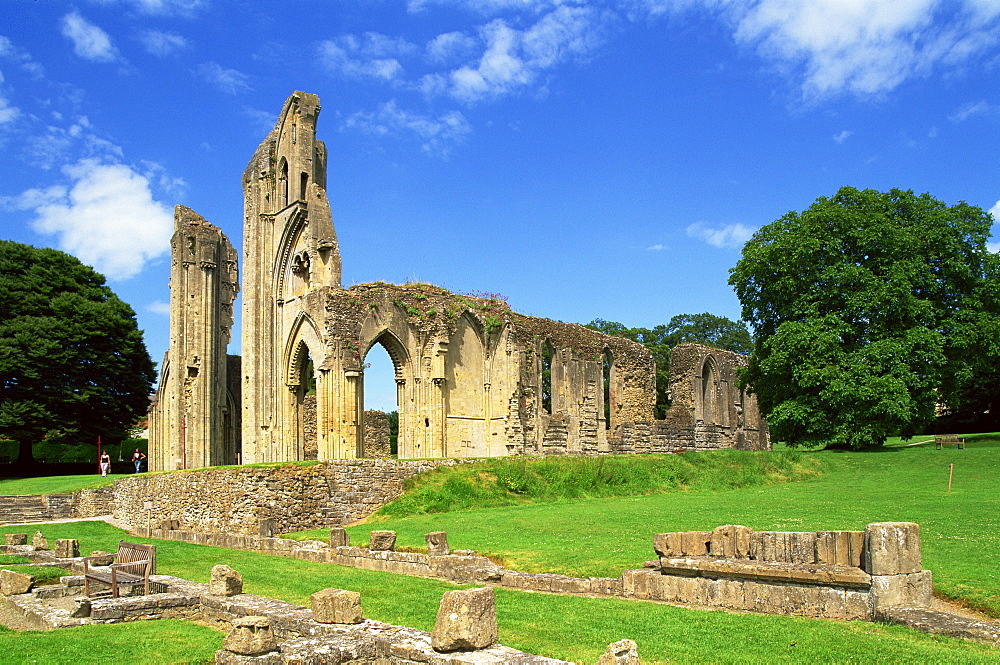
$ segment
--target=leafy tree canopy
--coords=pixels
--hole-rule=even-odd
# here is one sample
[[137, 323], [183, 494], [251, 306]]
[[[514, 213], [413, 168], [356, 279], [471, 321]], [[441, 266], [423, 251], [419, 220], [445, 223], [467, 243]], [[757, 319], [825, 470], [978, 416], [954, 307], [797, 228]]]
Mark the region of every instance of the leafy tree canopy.
[[32, 461], [31, 446], [42, 441], [94, 444], [99, 434], [107, 441], [125, 438], [127, 428], [147, 411], [149, 390], [156, 374], [131, 308], [105, 286], [103, 277], [68, 254], [55, 250], [37, 248], [9, 241], [0, 241], [0, 374], [0, 437], [19, 442], [19, 462]]
[[588, 323], [587, 327], [609, 335], [627, 338], [645, 345], [652, 353], [656, 366], [656, 417], [663, 418], [669, 405], [667, 394], [669, 387], [669, 366], [671, 349], [678, 344], [699, 343], [730, 351], [746, 354], [750, 353], [752, 346], [750, 335], [744, 324], [708, 313], [695, 314], [683, 314], [672, 317], [668, 323], [659, 325], [651, 329], [641, 328], [629, 328], [620, 323], [596, 319]]
[[995, 357], [998, 343], [998, 260], [985, 246], [993, 219], [979, 208], [963, 203], [949, 207], [931, 196], [893, 189], [885, 193], [844, 187], [833, 198], [820, 198], [803, 212], [791, 212], [759, 230], [747, 243], [730, 277], [756, 340], [744, 379], [756, 394], [773, 436], [792, 445], [861, 448], [882, 445], [890, 435], [912, 436], [933, 421], [938, 400], [957, 400], [987, 357]]

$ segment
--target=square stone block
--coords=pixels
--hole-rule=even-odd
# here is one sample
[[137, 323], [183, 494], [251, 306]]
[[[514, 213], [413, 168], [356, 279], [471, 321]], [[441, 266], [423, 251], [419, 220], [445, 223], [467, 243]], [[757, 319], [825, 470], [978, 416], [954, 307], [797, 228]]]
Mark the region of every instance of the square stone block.
[[56, 541], [55, 556], [59, 558], [72, 558], [79, 557], [79, 543], [77, 539], [58, 539]]
[[5, 537], [6, 544], [11, 546], [18, 545], [27, 545], [27, 534], [6, 534]]
[[243, 580], [241, 574], [227, 565], [217, 565], [212, 568], [208, 594], [216, 596], [232, 596], [241, 594], [243, 591]]
[[32, 587], [34, 578], [30, 575], [20, 573], [5, 569], [0, 572], [0, 593], [5, 596], [21, 594], [27, 593]]
[[374, 530], [370, 532], [370, 542], [369, 549], [373, 551], [393, 551], [397, 535], [395, 531], [383, 530]]
[[712, 531], [709, 549], [711, 556], [723, 558], [748, 558], [750, 553], [750, 541], [753, 530], [748, 527], [737, 525], [725, 525], [717, 527]]
[[864, 531], [818, 531], [816, 535], [815, 557], [818, 564], [844, 565], [862, 567], [862, 553], [864, 541]]
[[450, 551], [447, 538], [447, 533], [442, 531], [428, 533], [424, 536], [428, 546], [428, 553], [435, 556], [444, 555], [448, 555]]
[[327, 588], [311, 595], [311, 605], [313, 616], [313, 620], [319, 623], [338, 624], [359, 624], [363, 619], [360, 593], [346, 590]]
[[886, 522], [867, 524], [864, 534], [863, 569], [871, 575], [894, 575], [921, 572], [921, 562], [920, 530], [918, 524], [901, 522]]
[[494, 593], [493, 587], [486, 587], [463, 590], [446, 591], [441, 601], [432, 635], [432, 648], [440, 652], [475, 650], [486, 648], [497, 641], [498, 633]]
[[273, 633], [270, 619], [262, 616], [247, 616], [233, 620], [231, 631], [224, 641], [224, 648], [233, 653], [249, 656], [257, 656], [273, 651], [277, 648], [277, 642]]
[[334, 528], [330, 530], [329, 543], [331, 548], [344, 547], [349, 546], [349, 535], [345, 528]]

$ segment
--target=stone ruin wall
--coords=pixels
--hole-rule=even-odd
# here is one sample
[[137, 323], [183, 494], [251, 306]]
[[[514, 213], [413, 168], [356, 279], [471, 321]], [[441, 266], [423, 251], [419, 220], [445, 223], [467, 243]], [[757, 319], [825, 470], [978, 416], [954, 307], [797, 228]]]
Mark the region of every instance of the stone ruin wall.
[[390, 426], [387, 416], [384, 412], [376, 410], [366, 410], [364, 414], [364, 449], [363, 458], [391, 459]]
[[273, 520], [274, 531], [281, 533], [350, 523], [366, 517], [403, 492], [405, 480], [424, 471], [455, 464], [454, 460], [403, 461], [359, 459], [334, 461], [306, 466], [254, 467], [211, 469], [163, 474], [139, 474], [121, 478], [114, 485], [114, 517], [127, 529], [154, 527], [166, 520], [174, 523], [174, 528], [205, 532], [222, 532], [257, 535], [261, 520]]

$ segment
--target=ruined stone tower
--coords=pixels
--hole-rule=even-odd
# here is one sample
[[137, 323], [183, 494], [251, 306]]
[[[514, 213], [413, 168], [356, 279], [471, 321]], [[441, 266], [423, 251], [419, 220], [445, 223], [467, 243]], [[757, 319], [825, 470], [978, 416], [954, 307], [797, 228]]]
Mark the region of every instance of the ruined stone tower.
[[[296, 91], [286, 101], [274, 129], [258, 147], [243, 176], [245, 202], [244, 231], [243, 358], [243, 452], [246, 463], [303, 459], [305, 455], [304, 429], [319, 429], [319, 458], [357, 457], [357, 449], [341, 450], [323, 435], [330, 428], [303, 423], [307, 411], [323, 424], [331, 417], [331, 402], [322, 395], [323, 385], [315, 385], [325, 354], [321, 329], [326, 293], [340, 287], [341, 260], [326, 193], [326, 146], [315, 138], [320, 106], [318, 96]], [[317, 394], [317, 410], [303, 409], [305, 398], [315, 390]]]
[[237, 254], [224, 234], [189, 208], [177, 206], [175, 210], [175, 231], [171, 241], [172, 250], [170, 316], [170, 344], [161, 369], [159, 386], [150, 415], [150, 469], [163, 470], [236, 463], [238, 459], [238, 395], [232, 395], [227, 388], [227, 348], [233, 322], [233, 303], [238, 291]]

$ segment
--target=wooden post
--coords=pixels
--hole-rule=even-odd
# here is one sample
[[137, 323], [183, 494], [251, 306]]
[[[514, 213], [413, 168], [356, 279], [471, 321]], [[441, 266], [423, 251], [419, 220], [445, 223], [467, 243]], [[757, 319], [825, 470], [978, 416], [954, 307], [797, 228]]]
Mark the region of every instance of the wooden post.
[[950, 493], [951, 491], [952, 486], [953, 470], [954, 464], [952, 463], [953, 464], [949, 464], [949, 473], [948, 488], [947, 492]]

